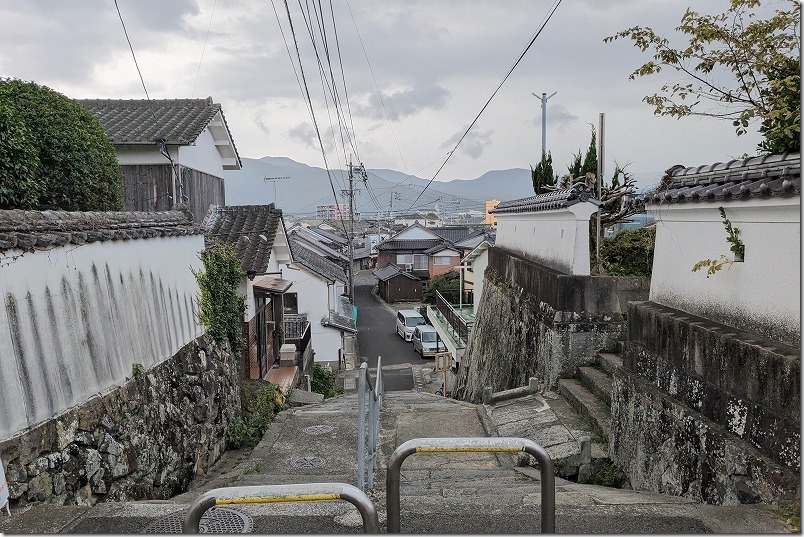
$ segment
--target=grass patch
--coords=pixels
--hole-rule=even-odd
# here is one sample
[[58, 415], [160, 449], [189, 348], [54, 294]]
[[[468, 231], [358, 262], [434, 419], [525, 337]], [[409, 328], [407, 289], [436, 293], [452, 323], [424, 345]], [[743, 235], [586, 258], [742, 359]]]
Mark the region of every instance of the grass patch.
[[250, 379], [241, 379], [240, 393], [241, 399], [241, 416], [232, 421], [227, 431], [227, 448], [232, 449], [254, 447], [261, 439], [269, 425], [273, 422], [276, 414], [288, 407], [278, 386], [268, 382]]

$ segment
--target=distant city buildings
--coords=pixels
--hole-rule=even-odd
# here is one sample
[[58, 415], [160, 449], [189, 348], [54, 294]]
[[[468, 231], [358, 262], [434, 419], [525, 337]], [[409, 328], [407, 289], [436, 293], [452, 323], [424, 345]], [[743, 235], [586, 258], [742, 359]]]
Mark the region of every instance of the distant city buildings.
[[493, 214], [489, 213], [500, 204], [500, 200], [492, 200], [486, 201], [485, 206], [485, 219], [483, 223], [490, 225], [495, 228], [497, 224], [495, 216]]
[[349, 212], [347, 204], [330, 204], [328, 205], [316, 205], [316, 218], [323, 220], [349, 220]]

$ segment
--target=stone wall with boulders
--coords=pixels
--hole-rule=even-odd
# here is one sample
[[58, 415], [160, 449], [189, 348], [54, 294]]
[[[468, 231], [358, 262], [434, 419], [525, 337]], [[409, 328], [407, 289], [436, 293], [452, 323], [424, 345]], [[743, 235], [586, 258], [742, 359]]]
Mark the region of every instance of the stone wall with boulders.
[[241, 412], [237, 360], [226, 345], [217, 344], [204, 335], [185, 345], [174, 357], [146, 371], [135, 368], [130, 379], [122, 385], [0, 444], [0, 456], [5, 466], [11, 503], [46, 502], [62, 505], [90, 505], [98, 502], [169, 498], [185, 490], [195, 474], [203, 474], [223, 454], [228, 424]]
[[489, 387], [495, 392], [526, 385], [531, 376], [548, 387], [555, 388], [559, 378], [574, 377], [578, 367], [593, 362], [600, 350], [614, 350], [620, 340], [625, 339], [626, 329], [624, 310], [628, 300], [647, 297], [649, 279], [641, 277], [579, 276], [567, 275], [497, 247], [489, 248], [489, 265], [484, 275], [483, 295], [478, 306], [472, 333], [458, 371], [456, 397], [467, 401], [480, 402], [484, 388]]
[[800, 393], [800, 349], [653, 302], [634, 302], [629, 308], [629, 333], [623, 356], [623, 368], [615, 373], [612, 391], [611, 457], [626, 473], [635, 489], [689, 497], [711, 504], [760, 503], [798, 503], [800, 499], [801, 398]]

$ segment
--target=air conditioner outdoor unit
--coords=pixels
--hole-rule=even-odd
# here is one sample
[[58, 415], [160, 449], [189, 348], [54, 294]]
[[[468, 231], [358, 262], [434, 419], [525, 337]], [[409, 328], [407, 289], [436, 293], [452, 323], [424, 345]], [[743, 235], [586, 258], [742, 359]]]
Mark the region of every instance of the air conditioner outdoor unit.
[[405, 264], [405, 270], [407, 271], [411, 271], [413, 267], [413, 265], [411, 264]]

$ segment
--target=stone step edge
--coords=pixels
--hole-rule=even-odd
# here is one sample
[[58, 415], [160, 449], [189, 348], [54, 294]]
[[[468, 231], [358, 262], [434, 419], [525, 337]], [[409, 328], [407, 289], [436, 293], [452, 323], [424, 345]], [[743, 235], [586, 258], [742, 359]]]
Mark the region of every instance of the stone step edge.
[[621, 356], [613, 353], [598, 352], [597, 357], [597, 363], [604, 371], [613, 376], [615, 372], [623, 367], [623, 362]]
[[611, 376], [602, 370], [591, 366], [583, 366], [578, 368], [578, 372], [577, 379], [593, 394], [603, 401], [607, 406], [611, 407], [611, 402], [612, 380]]
[[596, 397], [576, 379], [559, 379], [558, 391], [576, 412], [577, 412], [602, 434], [604, 438], [608, 439], [610, 435], [610, 426], [611, 414], [610, 410], [601, 400]]

